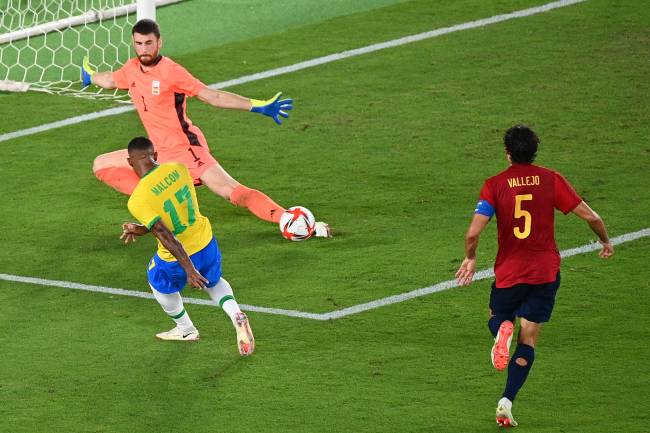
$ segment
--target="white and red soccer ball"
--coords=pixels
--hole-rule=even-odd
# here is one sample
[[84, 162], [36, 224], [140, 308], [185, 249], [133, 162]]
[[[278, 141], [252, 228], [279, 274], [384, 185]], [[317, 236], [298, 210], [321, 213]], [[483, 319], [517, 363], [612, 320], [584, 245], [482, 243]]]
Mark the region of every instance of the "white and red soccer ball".
[[312, 213], [307, 208], [299, 206], [295, 206], [286, 210], [282, 215], [279, 222], [279, 227], [283, 237], [292, 241], [301, 241], [309, 238], [315, 233], [315, 219]]

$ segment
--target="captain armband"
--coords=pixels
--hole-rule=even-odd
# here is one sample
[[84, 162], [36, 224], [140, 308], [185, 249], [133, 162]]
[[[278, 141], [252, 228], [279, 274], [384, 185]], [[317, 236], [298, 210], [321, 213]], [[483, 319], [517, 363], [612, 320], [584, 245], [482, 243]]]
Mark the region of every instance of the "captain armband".
[[491, 219], [494, 214], [495, 214], [495, 210], [491, 204], [486, 200], [479, 200], [474, 211], [475, 214], [480, 214], [486, 216]]

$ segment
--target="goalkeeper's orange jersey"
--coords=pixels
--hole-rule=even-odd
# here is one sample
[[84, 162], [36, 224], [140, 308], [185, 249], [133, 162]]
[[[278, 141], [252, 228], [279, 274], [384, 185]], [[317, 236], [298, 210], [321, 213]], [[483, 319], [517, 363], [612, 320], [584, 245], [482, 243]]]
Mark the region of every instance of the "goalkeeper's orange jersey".
[[128, 61], [118, 70], [112, 73], [112, 77], [117, 87], [128, 91], [149, 137], [158, 152], [165, 152], [175, 147], [191, 145], [200, 146], [208, 146], [202, 131], [186, 116], [186, 96], [196, 96], [205, 86], [202, 82], [194, 77], [184, 68], [167, 57], [160, 56], [154, 66], [145, 73], [142, 69], [138, 58], [133, 58]]
[[[155, 167], [140, 180], [128, 201], [128, 208], [130, 212], [138, 221], [149, 229], [158, 221], [162, 221], [165, 226], [173, 233], [182, 244], [188, 255], [193, 254], [203, 249], [213, 238], [211, 226], [207, 217], [203, 216], [200, 212], [192, 179], [188, 170], [182, 163], [166, 163]], [[161, 259], [167, 261], [176, 261], [175, 257], [158, 240], [158, 254]]]

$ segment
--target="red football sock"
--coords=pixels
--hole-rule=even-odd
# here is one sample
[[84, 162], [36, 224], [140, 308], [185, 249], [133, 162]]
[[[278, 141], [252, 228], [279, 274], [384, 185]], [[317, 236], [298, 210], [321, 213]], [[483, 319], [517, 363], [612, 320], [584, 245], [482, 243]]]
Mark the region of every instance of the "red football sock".
[[230, 196], [230, 200], [234, 205], [248, 208], [251, 213], [263, 220], [275, 223], [279, 223], [280, 218], [285, 209], [273, 201], [273, 200], [263, 193], [257, 190], [251, 189], [243, 185], [238, 185], [232, 192]]
[[132, 169], [123, 167], [115, 167], [111, 168], [104, 168], [96, 171], [95, 176], [102, 182], [110, 186], [120, 192], [127, 195], [131, 195], [139, 181], [139, 177], [137, 175]]

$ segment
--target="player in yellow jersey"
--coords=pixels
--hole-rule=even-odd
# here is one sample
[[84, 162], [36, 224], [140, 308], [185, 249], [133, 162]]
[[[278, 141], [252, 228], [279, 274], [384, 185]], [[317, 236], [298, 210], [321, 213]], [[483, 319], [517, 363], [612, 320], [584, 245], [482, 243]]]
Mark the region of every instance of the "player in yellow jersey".
[[229, 284], [221, 275], [221, 255], [208, 219], [200, 213], [193, 181], [188, 168], [182, 164], [173, 162], [157, 165], [157, 155], [151, 141], [143, 137], [136, 137], [128, 144], [128, 162], [140, 179], [128, 201], [128, 209], [140, 223], [124, 223], [121, 239], [126, 243], [150, 232], [158, 239], [158, 250], [149, 263], [147, 275], [149, 283], [155, 297], [163, 309], [176, 322], [176, 327], [169, 331], [160, 333], [155, 336], [162, 340], [194, 341], [199, 339], [199, 333], [185, 309], [179, 292], [187, 285], [206, 290], [214, 302], [218, 303], [229, 316], [237, 332], [237, 347], [243, 357], [253, 353], [255, 343], [247, 316], [240, 310]]

